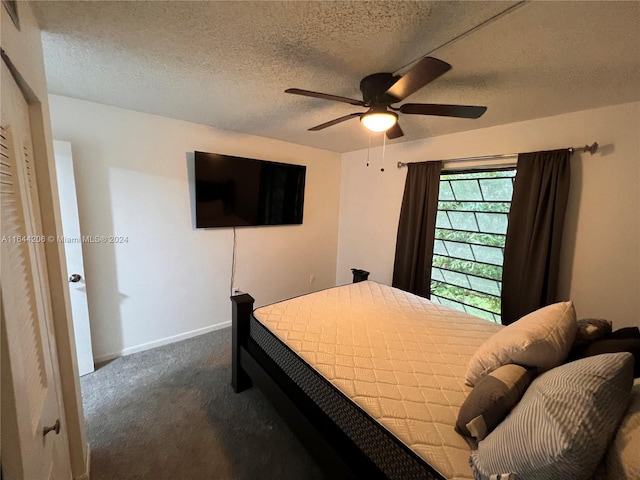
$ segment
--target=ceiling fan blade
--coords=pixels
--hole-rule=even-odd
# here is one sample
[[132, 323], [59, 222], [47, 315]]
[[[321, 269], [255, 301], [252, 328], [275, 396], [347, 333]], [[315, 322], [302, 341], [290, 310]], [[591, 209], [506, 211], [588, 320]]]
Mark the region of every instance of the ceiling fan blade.
[[339, 96], [316, 92], [294, 88], [285, 89], [285, 93], [287, 93], [305, 96], [346, 103], [353, 105], [360, 106], [365, 106], [364, 102], [358, 100], [352, 99], [345, 97]]
[[395, 125], [386, 131], [387, 138], [392, 139], [398, 138], [403, 136], [404, 134], [399, 124], [396, 121]]
[[486, 111], [488, 107], [480, 106], [448, 105], [444, 104], [429, 104], [409, 103], [403, 105], [396, 109], [402, 113], [407, 114], [430, 115], [476, 119], [483, 115]]
[[310, 131], [316, 131], [321, 130], [339, 123], [343, 122], [352, 118], [359, 117], [363, 115], [363, 113], [353, 113], [338, 118], [333, 120], [316, 126], [308, 129]]
[[404, 99], [451, 69], [451, 65], [435, 58], [429, 57], [424, 57], [415, 64], [411, 70], [410, 70], [391, 86], [385, 93], [395, 98], [396, 102]]

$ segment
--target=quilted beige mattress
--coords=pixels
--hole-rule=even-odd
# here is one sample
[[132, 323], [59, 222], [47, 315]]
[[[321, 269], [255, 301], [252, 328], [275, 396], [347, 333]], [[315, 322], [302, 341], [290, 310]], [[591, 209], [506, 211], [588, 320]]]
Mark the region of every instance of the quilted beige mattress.
[[447, 479], [469, 479], [473, 477], [468, 461], [470, 450], [468, 444], [453, 430], [458, 411], [471, 389], [463, 383], [468, 361], [476, 349], [502, 326], [456, 311], [403, 291], [370, 281], [325, 290], [260, 308], [254, 312], [255, 318], [342, 392]]

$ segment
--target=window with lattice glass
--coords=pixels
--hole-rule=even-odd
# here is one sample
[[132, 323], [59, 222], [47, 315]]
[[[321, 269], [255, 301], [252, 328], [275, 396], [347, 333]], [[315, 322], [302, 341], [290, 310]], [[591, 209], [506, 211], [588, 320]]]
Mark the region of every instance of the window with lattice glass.
[[501, 303], [500, 299], [502, 284], [502, 265], [508, 218], [516, 169], [510, 168], [497, 170], [453, 173], [443, 172], [440, 178], [440, 187], [433, 260], [432, 265], [431, 300], [500, 324]]

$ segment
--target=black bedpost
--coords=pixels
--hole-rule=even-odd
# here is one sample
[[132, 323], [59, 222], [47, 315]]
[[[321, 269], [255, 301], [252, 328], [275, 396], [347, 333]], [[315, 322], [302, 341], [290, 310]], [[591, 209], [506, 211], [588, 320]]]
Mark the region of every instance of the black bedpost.
[[235, 295], [231, 297], [232, 306], [232, 385], [234, 392], [238, 393], [252, 386], [251, 379], [246, 372], [242, 369], [240, 361], [240, 346], [246, 346], [249, 333], [249, 327], [250, 317], [253, 310], [254, 299], [248, 294]]
[[357, 269], [353, 268], [351, 270], [353, 274], [353, 282], [351, 283], [357, 283], [368, 280], [368, 275], [369, 277], [370, 272], [361, 269]]

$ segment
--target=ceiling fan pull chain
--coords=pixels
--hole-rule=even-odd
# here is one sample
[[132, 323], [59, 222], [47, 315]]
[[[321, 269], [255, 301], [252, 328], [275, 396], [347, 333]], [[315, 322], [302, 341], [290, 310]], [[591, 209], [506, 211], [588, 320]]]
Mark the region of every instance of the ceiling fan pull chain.
[[368, 138], [368, 142], [367, 159], [366, 166], [368, 167], [370, 164], [370, 158], [371, 140], [371, 133], [369, 133]]
[[384, 172], [384, 163], [386, 147], [386, 136], [384, 132], [382, 134], [383, 142], [382, 149], [382, 153], [381, 166], [380, 171], [383, 172]]

